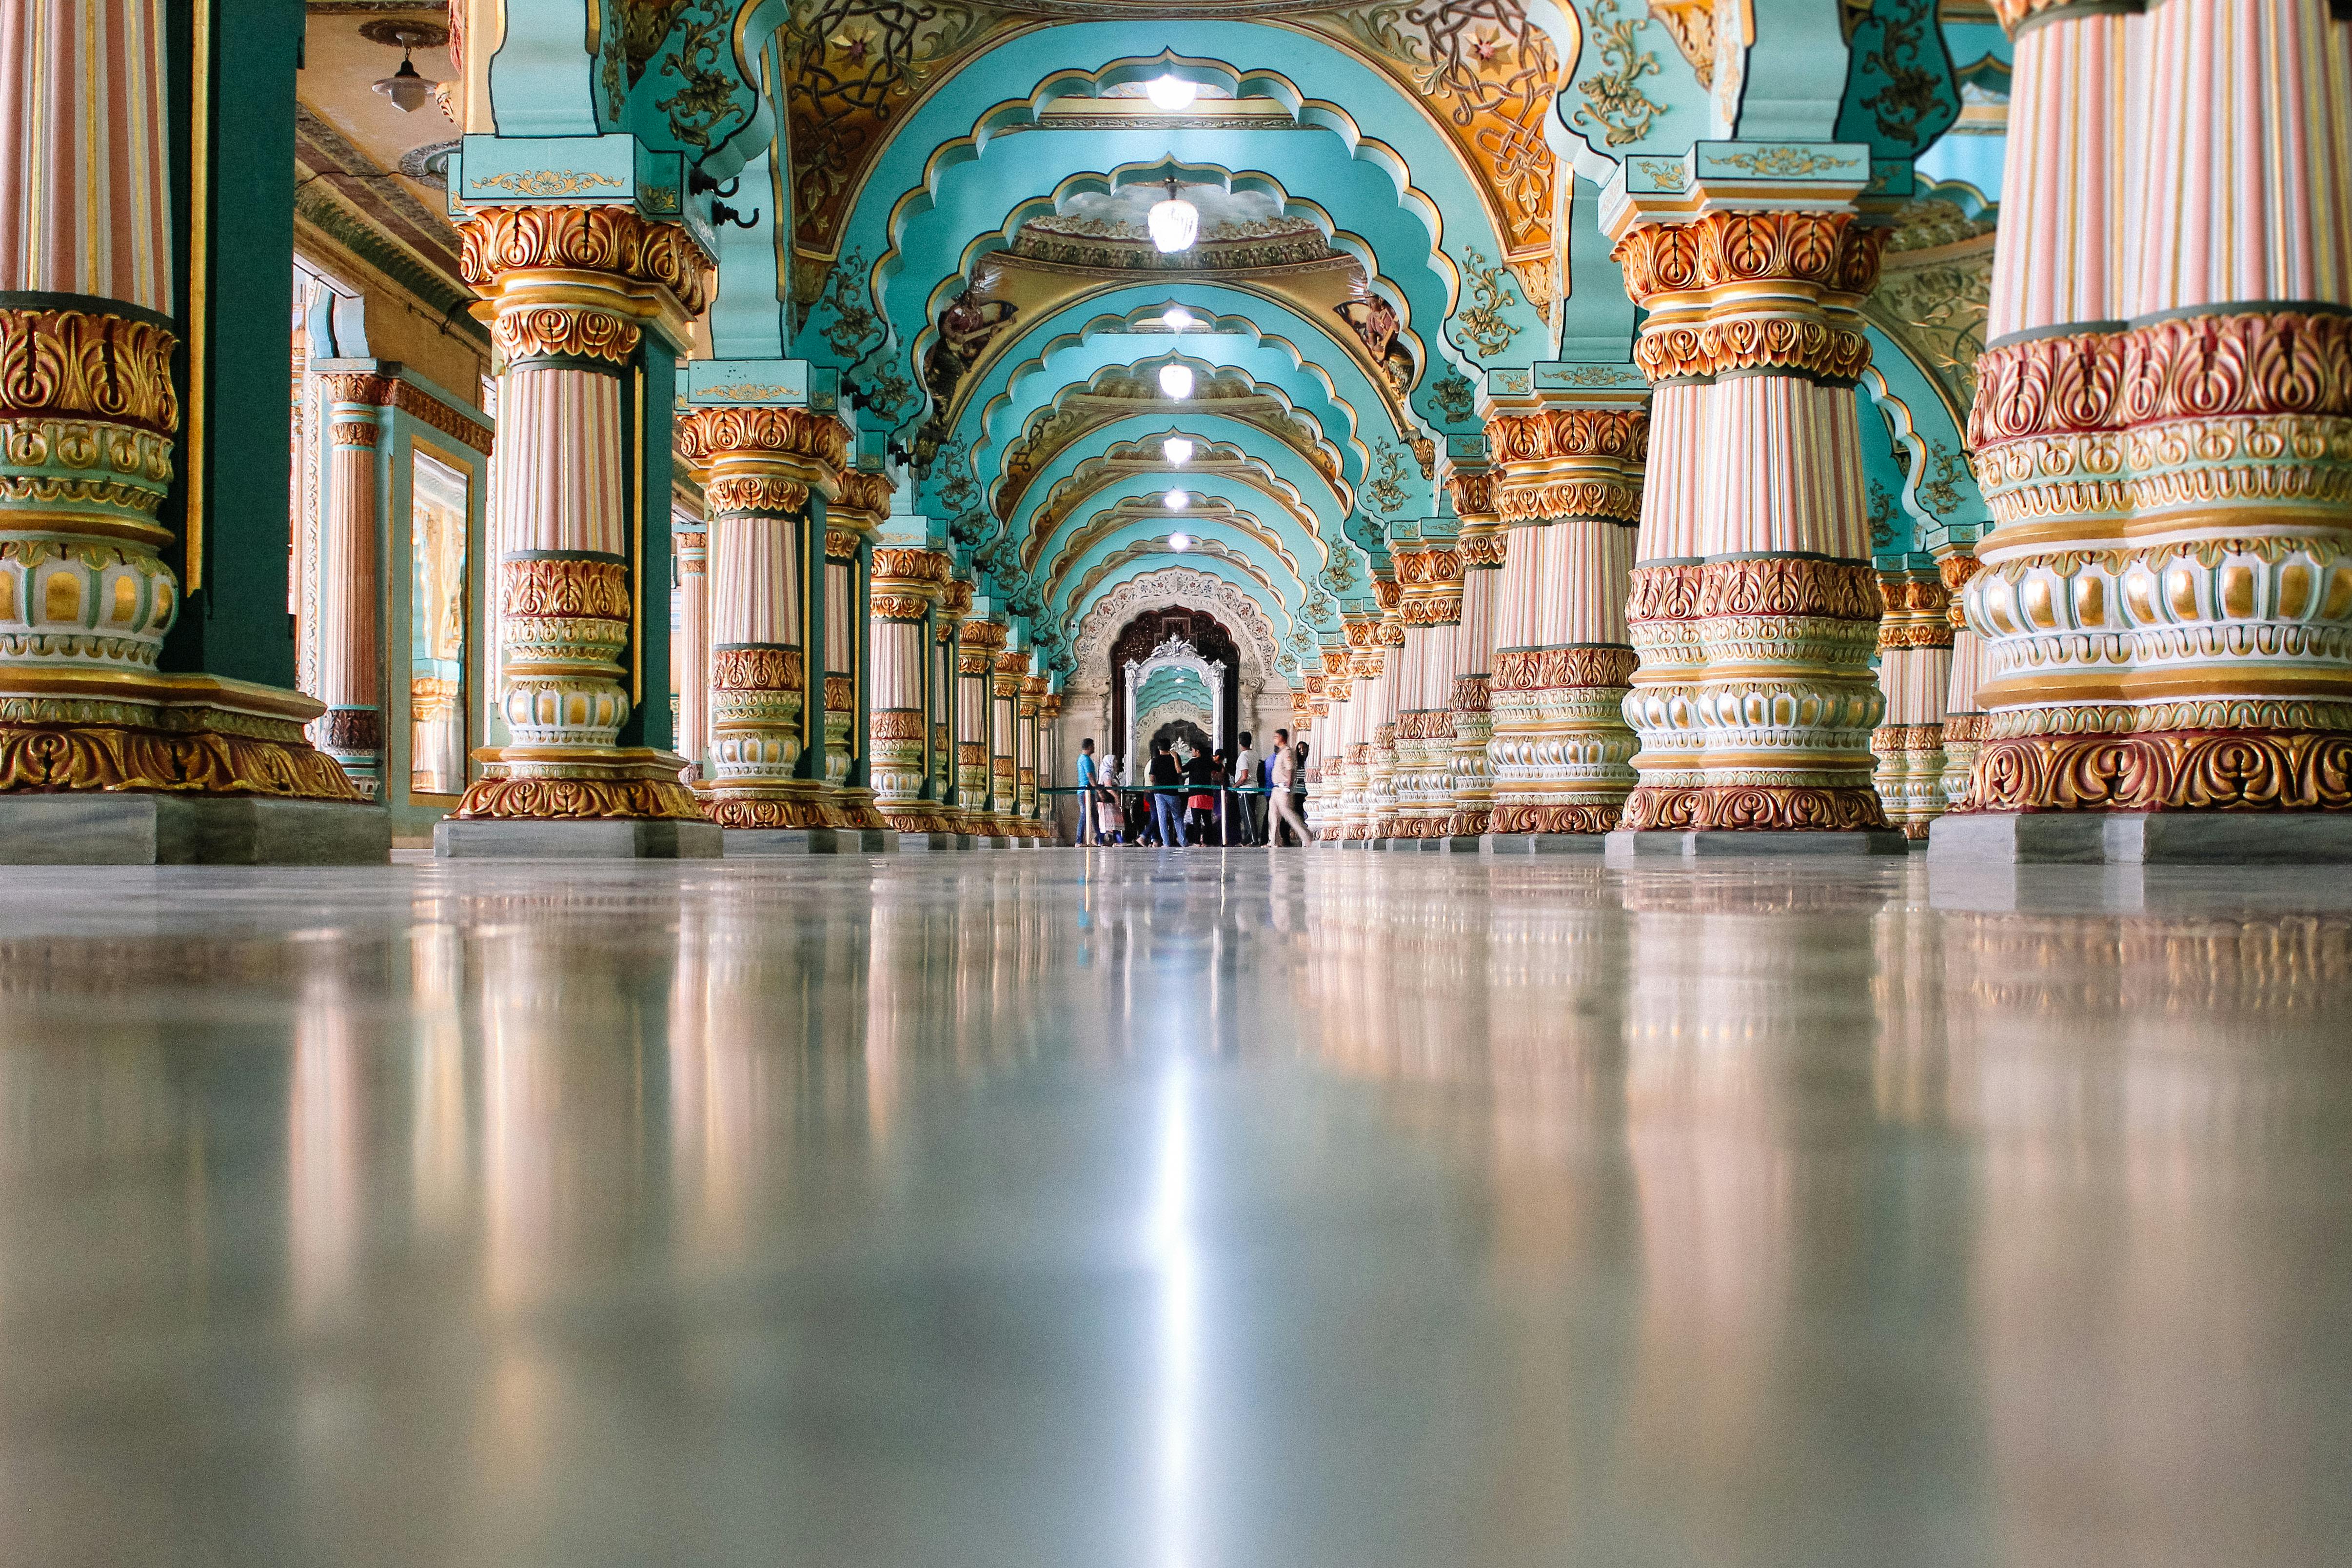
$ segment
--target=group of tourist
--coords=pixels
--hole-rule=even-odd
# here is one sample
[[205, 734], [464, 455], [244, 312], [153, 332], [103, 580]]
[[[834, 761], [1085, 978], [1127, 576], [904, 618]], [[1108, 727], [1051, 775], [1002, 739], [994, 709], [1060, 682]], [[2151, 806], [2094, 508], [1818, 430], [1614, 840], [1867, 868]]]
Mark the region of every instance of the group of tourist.
[[1307, 745], [1292, 742], [1288, 730], [1276, 730], [1275, 745], [1261, 757], [1249, 732], [1239, 735], [1239, 749], [1202, 750], [1162, 739], [1153, 742], [1143, 787], [1123, 789], [1118, 783], [1117, 758], [1097, 759], [1093, 739], [1082, 739], [1077, 764], [1078, 842], [1081, 846], [1146, 845], [1181, 848], [1196, 844], [1221, 847], [1272, 847], [1286, 834], [1300, 846], [1313, 840], [1303, 816]]

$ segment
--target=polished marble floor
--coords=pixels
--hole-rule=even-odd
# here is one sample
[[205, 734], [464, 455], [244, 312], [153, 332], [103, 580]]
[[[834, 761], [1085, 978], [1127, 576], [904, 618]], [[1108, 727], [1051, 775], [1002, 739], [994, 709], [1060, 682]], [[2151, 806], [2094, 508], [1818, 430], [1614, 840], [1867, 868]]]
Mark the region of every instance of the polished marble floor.
[[2036, 869], [1956, 876], [1913, 863], [1640, 865], [1352, 855], [1062, 850], [749, 865], [410, 865], [355, 872], [10, 869], [0, 910], [0, 1564], [805, 1564], [812, 1568], [1469, 1568], [1491, 1564], [2339, 1565], [2352, 1560], [2352, 881], [2336, 873]]

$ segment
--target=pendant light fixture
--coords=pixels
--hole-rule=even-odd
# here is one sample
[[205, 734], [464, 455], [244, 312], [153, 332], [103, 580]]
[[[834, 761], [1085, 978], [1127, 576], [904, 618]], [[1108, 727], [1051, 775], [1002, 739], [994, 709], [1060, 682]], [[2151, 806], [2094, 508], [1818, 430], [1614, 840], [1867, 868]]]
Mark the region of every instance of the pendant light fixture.
[[1191, 439], [1181, 437], [1170, 437], [1163, 442], [1163, 455], [1170, 465], [1181, 468], [1188, 464], [1194, 454], [1195, 445]]
[[403, 34], [404, 58], [394, 74], [372, 83], [374, 91], [386, 97], [404, 113], [413, 113], [431, 98], [435, 84], [423, 78], [414, 66], [410, 54], [412, 45]]
[[1180, 112], [1192, 106], [1199, 90], [1194, 84], [1169, 74], [1164, 74], [1147, 84], [1147, 94], [1155, 106], [1167, 112]]
[[1194, 374], [1191, 368], [1181, 363], [1171, 363], [1160, 369], [1158, 379], [1163, 394], [1174, 400], [1189, 400], [1194, 389]]
[[1181, 553], [1189, 550], [1194, 542], [1192, 536], [1180, 531], [1172, 533], [1169, 538], [1169, 544], [1171, 550]]
[[1190, 248], [1198, 237], [1199, 212], [1195, 206], [1177, 195], [1178, 182], [1171, 176], [1168, 181], [1169, 198], [1154, 205], [1148, 214], [1147, 226], [1156, 248], [1162, 253], [1175, 253]]
[[1163, 500], [1167, 509], [1172, 510], [1183, 510], [1189, 507], [1189, 493], [1181, 489], [1172, 489], [1165, 493]]

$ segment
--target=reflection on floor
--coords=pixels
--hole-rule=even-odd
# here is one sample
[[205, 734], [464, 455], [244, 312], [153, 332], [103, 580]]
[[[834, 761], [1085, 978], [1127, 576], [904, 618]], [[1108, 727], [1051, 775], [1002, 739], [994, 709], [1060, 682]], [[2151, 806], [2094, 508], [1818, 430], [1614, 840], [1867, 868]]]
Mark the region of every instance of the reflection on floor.
[[2049, 868], [1949, 878], [1919, 863], [1634, 868], [1377, 856], [1048, 851], [753, 865], [436, 865], [349, 872], [11, 870], [0, 952], [0, 1562], [87, 1563], [1227, 1565], [2343, 1563], [2352, 1545], [2352, 889], [2340, 875]]

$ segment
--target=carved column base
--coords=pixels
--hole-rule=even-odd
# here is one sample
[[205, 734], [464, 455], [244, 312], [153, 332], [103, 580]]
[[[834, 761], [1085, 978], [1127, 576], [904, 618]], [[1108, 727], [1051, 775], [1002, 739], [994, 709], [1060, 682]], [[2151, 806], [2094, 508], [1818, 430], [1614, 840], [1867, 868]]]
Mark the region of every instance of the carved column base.
[[1946, 811], [1957, 808], [1965, 801], [1975, 762], [1990, 726], [1988, 713], [1948, 713], [1944, 727], [1944, 765], [1941, 781]]
[[[869, 791], [837, 791], [818, 780], [791, 779], [752, 784], [737, 783], [699, 785], [697, 790], [709, 819], [726, 828], [779, 828], [789, 829], [885, 827], [888, 826], [873, 808]], [[854, 795], [864, 796], [863, 805], [871, 821], [854, 818]]]
[[302, 694], [205, 675], [166, 675], [149, 670], [79, 674], [16, 668], [0, 670], [0, 793], [154, 792], [257, 796], [360, 803], [363, 798], [347, 773], [305, 738], [302, 728], [320, 713], [322, 705]]
[[700, 821], [705, 814], [692, 789], [679, 780], [686, 761], [674, 753], [647, 748], [598, 748], [572, 745], [540, 747], [517, 745], [475, 751], [485, 775], [468, 787], [453, 816], [459, 819], [548, 820], [618, 819]]
[[1886, 829], [1890, 825], [1874, 786], [1756, 784], [1637, 785], [1624, 804], [1622, 826], [1644, 831], [1834, 831]]
[[1475, 837], [1491, 831], [1492, 784], [1487, 749], [1492, 737], [1492, 714], [1485, 704], [1486, 679], [1476, 678], [1476, 695], [1481, 704], [1475, 708], [1455, 707], [1450, 714], [1454, 746], [1449, 765], [1453, 796], [1444, 834], [1448, 837]]
[[2337, 731], [2212, 730], [2120, 734], [2031, 735], [1985, 740], [1973, 762], [1968, 799], [1956, 812], [2132, 812], [2173, 811], [2292, 812], [2352, 810], [2352, 735]]
[[929, 803], [900, 804], [877, 807], [887, 828], [905, 834], [938, 835], [957, 835], [963, 831], [958, 819], [950, 813]]
[[1872, 750], [1880, 760], [1874, 782], [1891, 824], [1899, 828], [1909, 839], [1925, 840], [1934, 819], [1946, 810], [1943, 780], [1947, 762], [1943, 748], [1944, 725], [1883, 725], [1873, 734]]
[[1486, 832], [1500, 835], [1549, 834], [1601, 834], [1618, 827], [1623, 808], [1618, 804], [1535, 804], [1498, 801], [1492, 808]]

